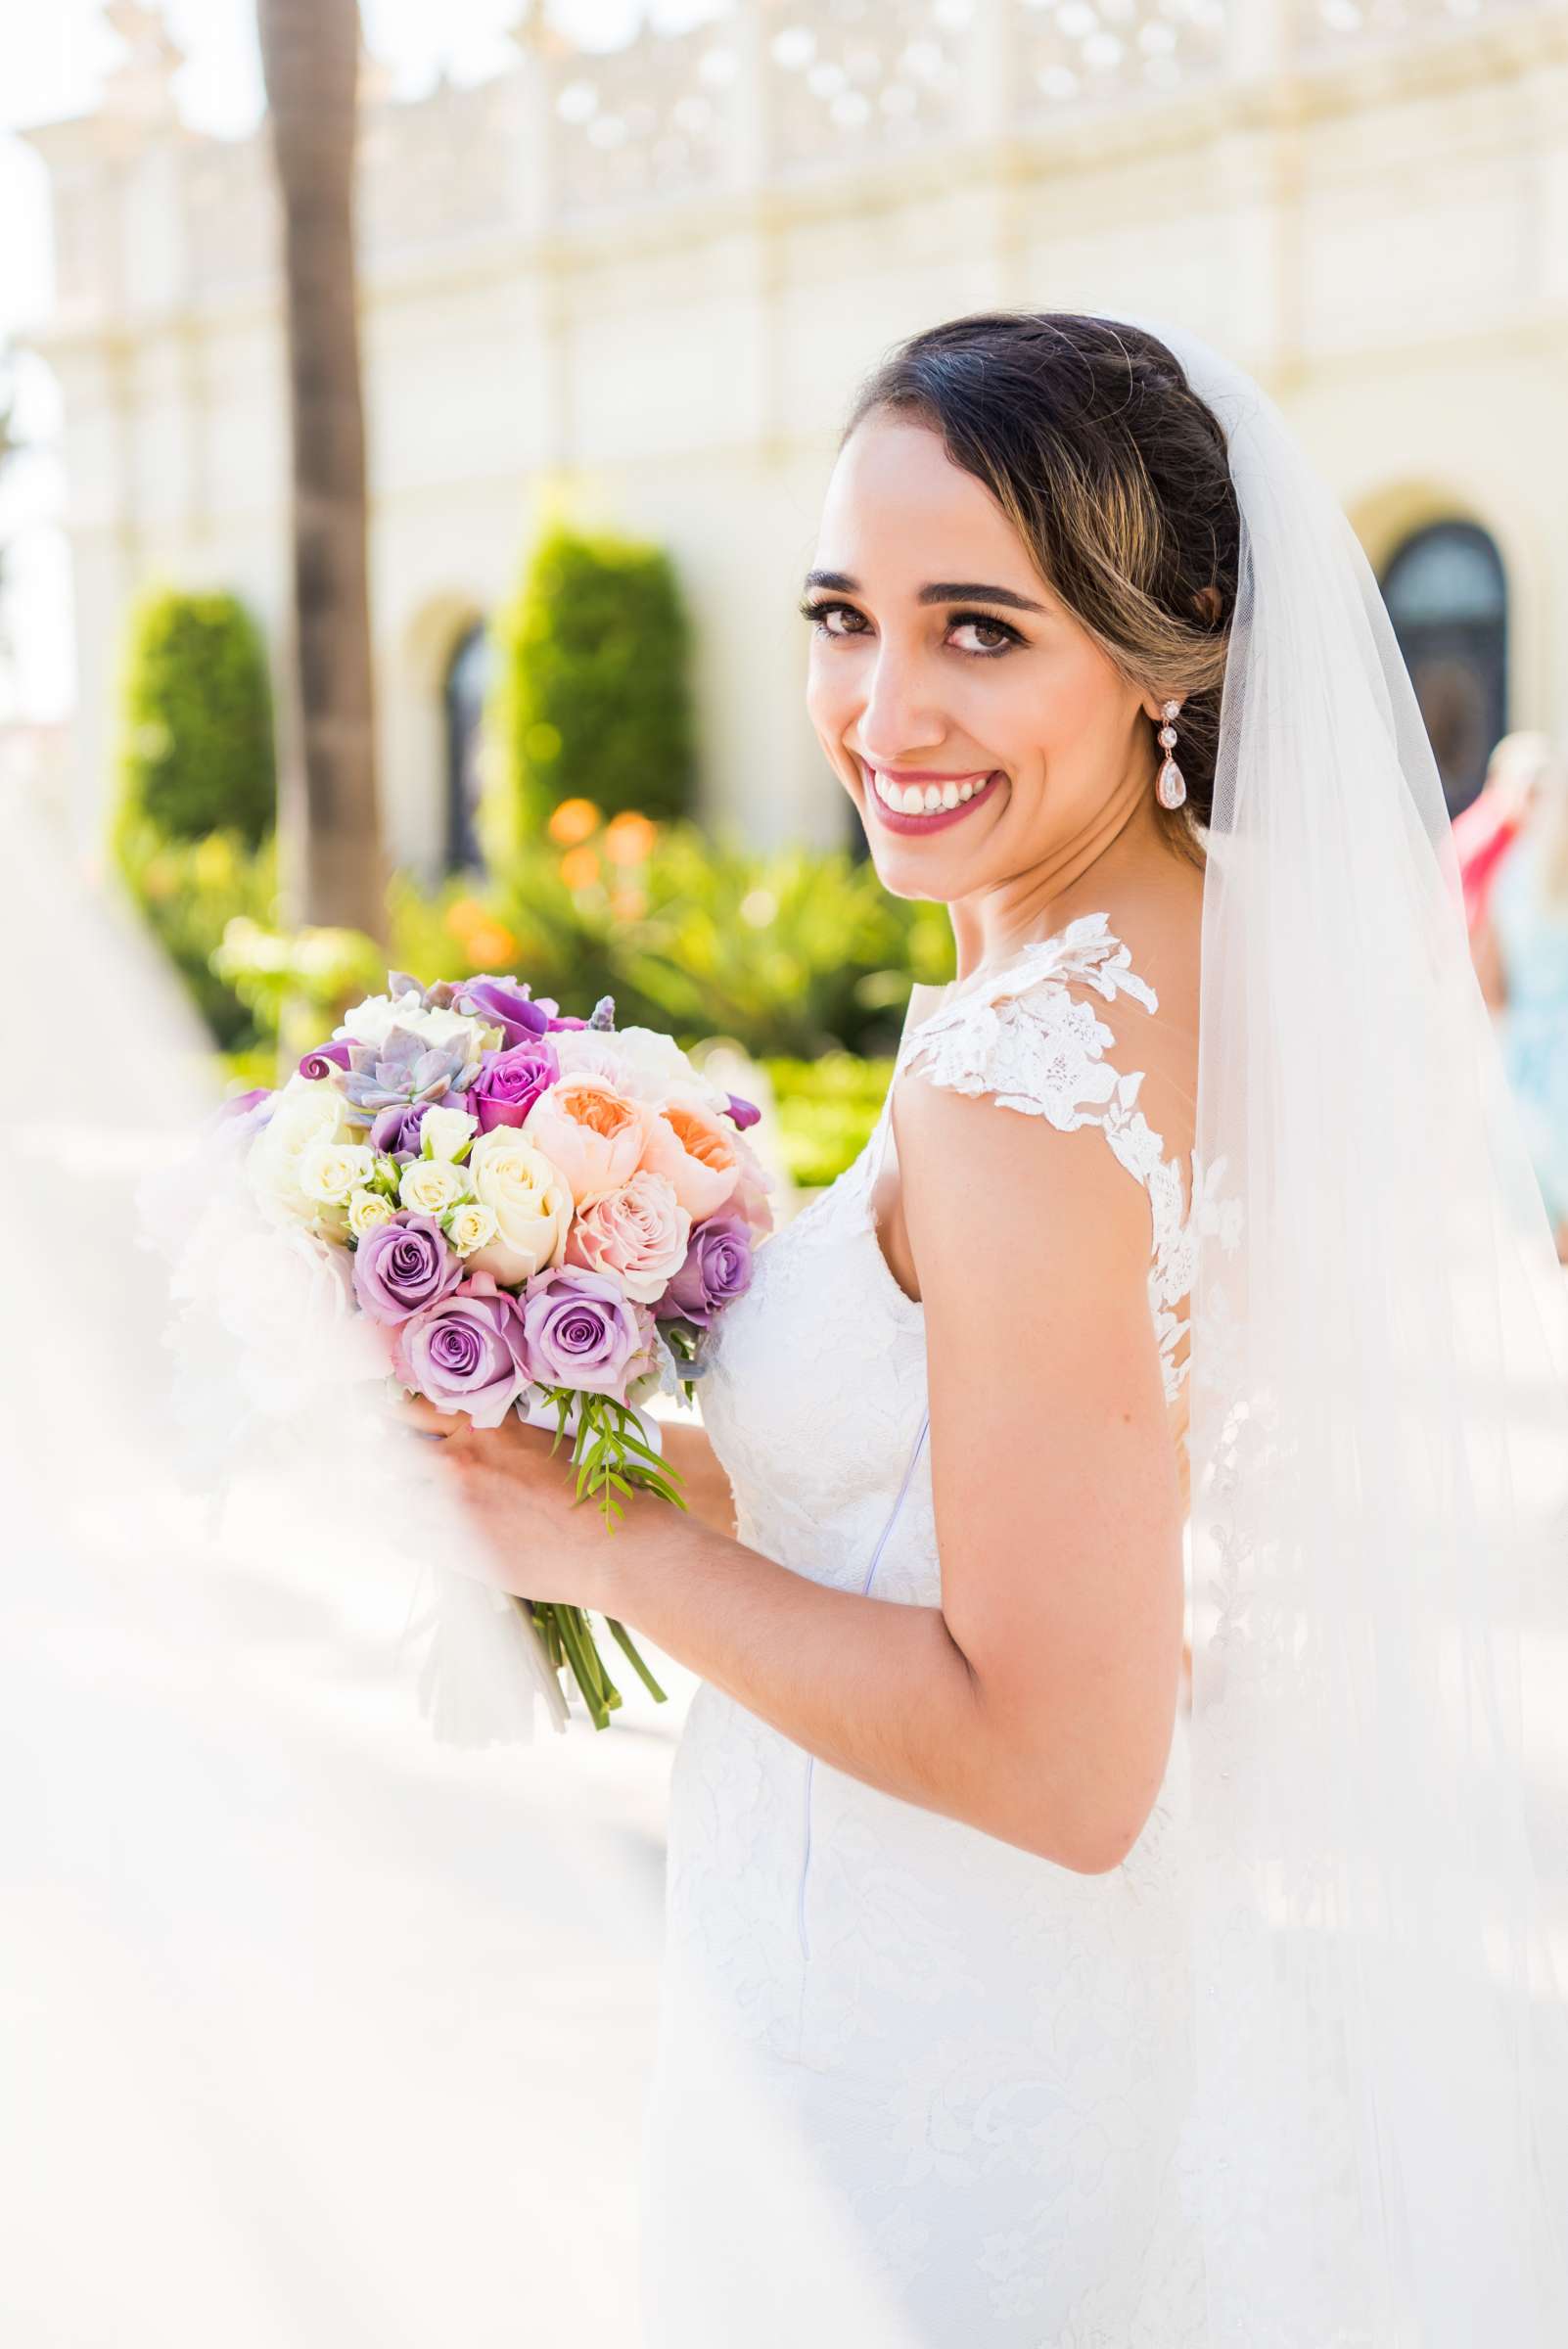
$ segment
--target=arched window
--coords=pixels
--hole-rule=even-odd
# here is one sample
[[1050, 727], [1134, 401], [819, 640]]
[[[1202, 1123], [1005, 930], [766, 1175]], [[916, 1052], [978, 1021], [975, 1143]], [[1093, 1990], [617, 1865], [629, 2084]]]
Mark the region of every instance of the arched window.
[[473, 623], [457, 642], [448, 663], [443, 691], [445, 721], [446, 772], [445, 862], [448, 870], [475, 868], [483, 862], [475, 824], [481, 788], [480, 760], [483, 714], [490, 677], [491, 654], [487, 626], [482, 622]]
[[1402, 544], [1386, 566], [1381, 588], [1414, 686], [1438, 764], [1451, 815], [1479, 794], [1492, 749], [1506, 730], [1506, 580], [1498, 548], [1487, 531], [1471, 523], [1449, 519], [1420, 530]]

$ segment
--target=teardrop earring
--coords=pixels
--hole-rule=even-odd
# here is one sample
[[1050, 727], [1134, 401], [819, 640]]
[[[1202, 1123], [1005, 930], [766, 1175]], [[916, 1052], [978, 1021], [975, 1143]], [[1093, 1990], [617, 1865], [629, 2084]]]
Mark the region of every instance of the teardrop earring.
[[1171, 699], [1162, 704], [1163, 723], [1158, 734], [1158, 740], [1167, 755], [1157, 776], [1157, 797], [1162, 807], [1174, 810], [1182, 805], [1186, 796], [1185, 780], [1173, 755], [1177, 738], [1174, 720], [1179, 714], [1182, 705], [1178, 700]]

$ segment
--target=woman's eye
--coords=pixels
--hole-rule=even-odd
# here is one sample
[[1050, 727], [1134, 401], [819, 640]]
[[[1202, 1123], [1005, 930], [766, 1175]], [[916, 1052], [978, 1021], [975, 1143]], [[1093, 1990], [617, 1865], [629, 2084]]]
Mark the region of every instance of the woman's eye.
[[1002, 623], [990, 619], [974, 618], [954, 624], [990, 631], [1002, 640], [1000, 644], [983, 645], [978, 648], [981, 652], [992, 653], [1001, 650], [1004, 644], [1017, 640], [1013, 632]]
[[801, 605], [802, 615], [813, 621], [817, 634], [831, 638], [864, 631], [859, 629], [830, 627], [827, 623], [828, 614], [845, 614], [851, 621], [863, 618], [849, 605], [824, 602], [817, 603], [806, 602]]
[[[818, 636], [831, 640], [867, 633], [863, 616], [853, 607], [843, 603], [804, 601], [799, 607], [803, 616], [810, 620]], [[955, 615], [950, 624], [952, 628], [967, 627], [989, 633], [1001, 641], [955, 648], [973, 658], [993, 658], [1023, 639], [1007, 624], [984, 614]], [[846, 623], [861, 623], [830, 626], [829, 615], [843, 615]]]

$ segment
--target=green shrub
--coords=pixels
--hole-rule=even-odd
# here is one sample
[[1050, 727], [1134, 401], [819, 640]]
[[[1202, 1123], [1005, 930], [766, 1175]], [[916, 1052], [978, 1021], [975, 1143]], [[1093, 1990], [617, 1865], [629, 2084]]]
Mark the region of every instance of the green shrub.
[[265, 1023], [212, 968], [212, 958], [236, 917], [263, 924], [275, 922], [277, 909], [276, 859], [270, 843], [255, 851], [238, 831], [216, 831], [198, 841], [170, 840], [144, 817], [120, 823], [116, 849], [121, 872], [137, 905], [175, 967], [219, 1046], [231, 1051], [252, 1049], [269, 1040]]
[[639, 1015], [673, 1031], [684, 1042], [715, 1032], [733, 1036], [755, 1054], [813, 1058], [835, 1047], [872, 1053], [896, 1043], [911, 980], [936, 982], [951, 975], [952, 944], [946, 913], [941, 904], [892, 898], [868, 864], [856, 864], [847, 851], [820, 852], [801, 847], [758, 852], [728, 836], [717, 843], [689, 823], [666, 829], [646, 866], [645, 908], [619, 925], [613, 953], [623, 982], [647, 1009]]
[[287, 931], [244, 915], [230, 921], [211, 958], [212, 973], [232, 990], [251, 1014], [259, 1035], [271, 1038], [285, 1059], [296, 1058], [327, 1037], [350, 1006], [385, 988], [387, 974], [384, 950], [361, 932], [337, 927], [305, 926]]
[[276, 788], [270, 692], [265, 650], [255, 624], [234, 595], [160, 588], [143, 595], [130, 615], [122, 672], [118, 812], [120, 826], [133, 829], [144, 819], [170, 841], [195, 841], [213, 833], [232, 833], [251, 849], [259, 846], [275, 821]]
[[605, 533], [587, 534], [557, 525], [538, 541], [517, 595], [496, 616], [496, 681], [486, 721], [495, 751], [478, 821], [486, 856], [498, 867], [539, 837], [552, 809], [567, 796], [585, 796], [607, 815], [630, 808], [660, 819], [687, 813], [693, 803], [696, 769], [695, 733], [688, 678], [690, 630], [671, 563], [662, 549]]
[[766, 1058], [762, 1063], [772, 1086], [784, 1155], [793, 1179], [804, 1187], [830, 1184], [854, 1159], [870, 1136], [891, 1081], [894, 1064], [892, 1055], [867, 1059], [840, 1050], [815, 1059]]

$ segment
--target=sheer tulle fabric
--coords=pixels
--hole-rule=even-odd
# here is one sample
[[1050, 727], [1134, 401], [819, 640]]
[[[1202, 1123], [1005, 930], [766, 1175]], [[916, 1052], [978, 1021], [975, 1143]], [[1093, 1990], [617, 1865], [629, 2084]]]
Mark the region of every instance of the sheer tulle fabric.
[[1202, 1245], [1193, 1295], [1194, 1910], [1197, 2082], [1188, 2173], [1202, 2217], [1213, 2349], [1545, 2349], [1568, 2338], [1568, 2050], [1542, 1884], [1562, 1881], [1568, 1803], [1548, 1732], [1568, 1645], [1568, 1357], [1563, 1285], [1470, 960], [1445, 802], [1409, 681], [1370, 570], [1347, 521], [1265, 394], [1198, 340], [1151, 321], [1225, 427], [1244, 529], [1241, 593], [1227, 669], [1204, 910], [1198, 1150], [1244, 1208], [1238, 1246]]
[[[190, 1233], [204, 1205], [173, 1174], [210, 1110], [202, 1039], [144, 942], [87, 896], [37, 822], [0, 804], [5, 962], [15, 1026], [37, 1045], [0, 1109], [12, 1234], [0, 1303], [0, 1465], [6, 1572], [0, 1601], [1, 2190], [0, 2338], [29, 2348], [423, 2349], [451, 2339], [489, 2349], [635, 2326], [637, 2108], [654, 2029], [660, 1903], [642, 1852], [660, 1825], [657, 1768], [638, 1806], [586, 1738], [538, 1736], [527, 1750], [448, 1751], [421, 1719], [401, 1638], [431, 1558], [467, 1568], [476, 1606], [490, 1599], [467, 1526], [403, 1484], [385, 1423], [326, 1378], [301, 1412], [256, 1416], [230, 1351], [192, 1332], [182, 1383], [206, 1394], [200, 1424], [175, 1412], [168, 1390], [168, 1266], [138, 1245], [137, 1183], [162, 1166], [164, 1208]], [[451, 1690], [473, 1734], [490, 1711], [529, 1705], [528, 1665], [501, 1645], [472, 1687]], [[193, 1447], [231, 1479], [226, 1507], [186, 1483]], [[292, 1363], [305, 1391], [314, 1349], [333, 1336], [299, 1316]]]

